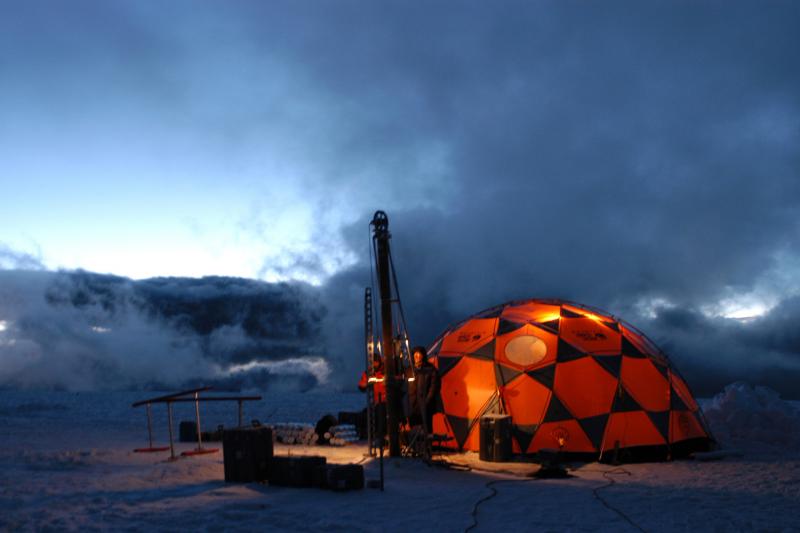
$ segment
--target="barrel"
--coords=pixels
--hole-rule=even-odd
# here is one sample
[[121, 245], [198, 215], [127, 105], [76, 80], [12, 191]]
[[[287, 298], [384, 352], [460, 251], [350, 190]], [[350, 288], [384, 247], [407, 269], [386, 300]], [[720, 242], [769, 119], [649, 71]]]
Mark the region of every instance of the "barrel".
[[480, 422], [480, 441], [479, 456], [480, 460], [494, 462], [505, 462], [511, 460], [512, 450], [512, 423], [510, 415], [492, 414], [488, 414], [481, 417]]

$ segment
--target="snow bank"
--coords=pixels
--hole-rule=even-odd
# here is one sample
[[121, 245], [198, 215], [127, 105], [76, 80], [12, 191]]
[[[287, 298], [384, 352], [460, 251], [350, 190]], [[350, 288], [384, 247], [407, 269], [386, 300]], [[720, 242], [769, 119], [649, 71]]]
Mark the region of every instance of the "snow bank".
[[723, 391], [710, 400], [704, 409], [704, 413], [714, 435], [723, 446], [733, 446], [743, 448], [758, 448], [763, 447], [789, 449], [797, 449], [800, 445], [800, 410], [793, 403], [782, 400], [777, 392], [765, 386], [754, 386], [744, 382], [735, 382], [725, 387]]

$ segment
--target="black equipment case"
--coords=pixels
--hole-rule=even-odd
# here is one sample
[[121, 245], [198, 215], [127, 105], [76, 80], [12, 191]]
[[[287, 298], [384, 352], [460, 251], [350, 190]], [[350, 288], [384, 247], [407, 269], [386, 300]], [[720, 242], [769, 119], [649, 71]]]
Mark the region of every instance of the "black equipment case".
[[480, 418], [480, 440], [479, 457], [481, 461], [502, 462], [510, 461], [512, 454], [512, 429], [511, 418], [509, 415], [489, 414]]
[[316, 468], [325, 467], [327, 459], [323, 456], [296, 456], [275, 456], [272, 461], [269, 480], [270, 485], [297, 487], [312, 487], [317, 476]]
[[273, 441], [271, 428], [259, 426], [257, 427], [244, 427], [223, 430], [222, 439], [223, 443], [224, 475], [226, 482], [244, 482], [263, 481], [269, 478], [273, 453]]

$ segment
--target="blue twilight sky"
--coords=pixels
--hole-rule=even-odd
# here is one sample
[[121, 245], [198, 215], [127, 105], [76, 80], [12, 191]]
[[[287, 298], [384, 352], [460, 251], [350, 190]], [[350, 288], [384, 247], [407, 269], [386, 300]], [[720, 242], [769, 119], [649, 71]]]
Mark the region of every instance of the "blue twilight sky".
[[[436, 139], [421, 138], [418, 146], [367, 150], [359, 145], [374, 125], [364, 124], [363, 106], [391, 107], [390, 102], [361, 102], [333, 87], [302, 58], [305, 37], [313, 43], [316, 30], [349, 32], [348, 28], [327, 28], [326, 13], [315, 14], [313, 4], [181, 2], [3, 2], [0, 26], [0, 174], [4, 201], [0, 214], [0, 242], [8, 249], [38, 257], [47, 268], [78, 268], [133, 277], [231, 275], [269, 280], [298, 278], [317, 282], [354, 261], [353, 252], [342, 242], [338, 229], [379, 206], [430, 205], [447, 185], [440, 167], [441, 150]], [[397, 112], [386, 108], [387, 118], [375, 117], [386, 127]], [[331, 3], [321, 8], [335, 14], [341, 9]], [[342, 4], [342, 9], [361, 10], [359, 4]]]

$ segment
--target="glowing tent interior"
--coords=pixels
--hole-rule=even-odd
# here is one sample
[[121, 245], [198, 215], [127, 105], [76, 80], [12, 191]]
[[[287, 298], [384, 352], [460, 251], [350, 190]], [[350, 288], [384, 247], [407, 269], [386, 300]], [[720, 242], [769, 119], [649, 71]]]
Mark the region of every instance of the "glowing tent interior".
[[668, 458], [710, 448], [714, 442], [688, 386], [662, 351], [643, 334], [628, 324], [604, 312], [567, 301], [530, 299], [510, 302], [485, 310], [446, 330], [431, 346], [430, 353], [441, 377], [441, 412], [434, 417], [434, 432], [454, 437], [444, 445], [463, 450], [479, 450], [479, 417], [491, 413], [506, 413], [512, 418], [513, 449], [515, 453], [534, 453], [544, 448], [608, 459], [612, 451], [628, 458]]

